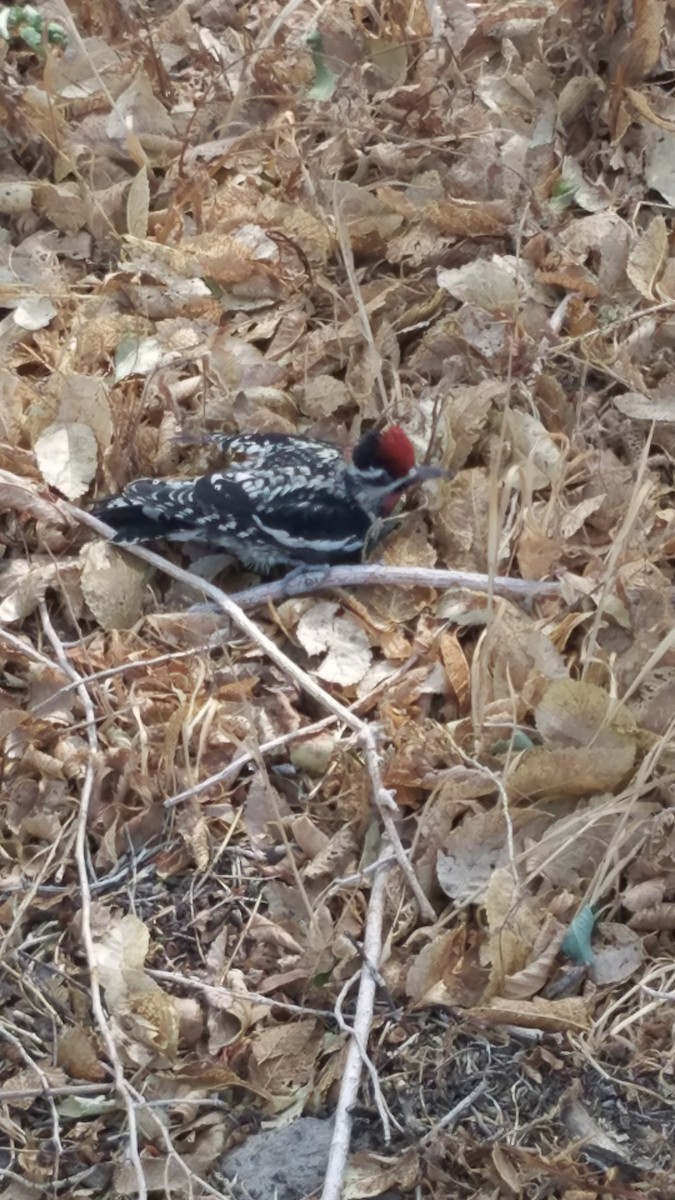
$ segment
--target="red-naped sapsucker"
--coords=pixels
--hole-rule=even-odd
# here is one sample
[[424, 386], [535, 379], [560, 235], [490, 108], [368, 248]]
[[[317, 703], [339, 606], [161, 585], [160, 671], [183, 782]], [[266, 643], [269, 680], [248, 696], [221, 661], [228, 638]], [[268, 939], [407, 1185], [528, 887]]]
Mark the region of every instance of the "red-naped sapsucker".
[[297, 567], [303, 564], [328, 565], [360, 561], [386, 531], [384, 523], [406, 492], [430, 479], [448, 476], [448, 472], [429, 466], [416, 467], [414, 448], [402, 428], [393, 426], [381, 431], [373, 430], [362, 436], [350, 454], [331, 444], [300, 436], [277, 434], [244, 434], [211, 437], [225, 458], [221, 469], [187, 480], [140, 479], [126, 486], [121, 494], [98, 502], [91, 511], [115, 529], [114, 541], [123, 544], [159, 539], [202, 541], [228, 552], [247, 568], [264, 575], [276, 567]]

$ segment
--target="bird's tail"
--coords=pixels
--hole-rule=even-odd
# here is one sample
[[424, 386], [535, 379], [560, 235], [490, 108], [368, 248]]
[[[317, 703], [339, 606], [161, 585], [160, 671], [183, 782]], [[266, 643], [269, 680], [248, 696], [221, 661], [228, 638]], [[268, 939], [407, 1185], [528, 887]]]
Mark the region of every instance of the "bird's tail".
[[152, 479], [143, 479], [130, 484], [121, 494], [101, 499], [92, 506], [92, 514], [116, 530], [113, 541], [128, 544], [174, 537], [184, 529], [183, 512], [187, 498], [185, 482], [170, 482]]

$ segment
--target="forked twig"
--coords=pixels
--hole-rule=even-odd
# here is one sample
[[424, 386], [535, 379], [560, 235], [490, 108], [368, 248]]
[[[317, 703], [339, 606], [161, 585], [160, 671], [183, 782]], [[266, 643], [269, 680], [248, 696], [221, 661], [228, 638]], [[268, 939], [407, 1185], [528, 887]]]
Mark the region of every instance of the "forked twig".
[[482, 573], [440, 568], [394, 567], [379, 563], [365, 563], [330, 567], [324, 572], [309, 572], [287, 580], [282, 579], [258, 585], [232, 595], [232, 599], [242, 608], [249, 610], [270, 602], [327, 588], [344, 588], [354, 586], [388, 586], [437, 588], [441, 590], [458, 587], [486, 593], [491, 587], [493, 594], [509, 597], [527, 599], [562, 597], [562, 585], [556, 581], [540, 581], [489, 575]]
[[[435, 918], [434, 910], [424, 893], [402, 845], [394, 819], [397, 808], [393, 795], [383, 786], [375, 729], [365, 721], [325, 691], [315, 679], [290, 660], [269, 637], [252, 622], [235, 601], [220, 589], [143, 547], [131, 546], [129, 552], [174, 578], [207, 596], [290, 678], [304, 691], [353, 731], [362, 749], [375, 803], [385, 830], [381, 857], [384, 861], [393, 853], [424, 917], [432, 922]], [[363, 1066], [362, 1052], [367, 1045], [373, 1018], [376, 978], [375, 971], [362, 969], [352, 1034], [341, 1084], [322, 1200], [339, 1200], [350, 1147], [352, 1109], [357, 1097]], [[375, 968], [379, 968], [383, 938], [382, 934], [387, 868], [384, 863], [373, 877], [364, 934], [364, 960]], [[111, 535], [108, 527], [89, 514], [64, 503], [65, 510], [106, 538]]]
[[[404, 849], [393, 819], [393, 813], [397, 811], [395, 801], [382, 783], [375, 731], [372, 726], [327, 692], [314, 678], [295, 663], [246, 615], [237, 603], [220, 588], [139, 545], [131, 545], [123, 549], [212, 600], [275, 664], [305, 692], [352, 730], [363, 751], [367, 769], [370, 776], [374, 803], [380, 813], [399, 865], [416, 900], [421, 914], [428, 920], [434, 921], [435, 914], [421, 887]], [[108, 526], [93, 516], [65, 502], [60, 503], [66, 512], [91, 528], [101, 536], [109, 539], [112, 533]]]
[[[89, 753], [81, 792], [75, 850], [81, 905], [81, 935], [89, 970], [92, 1011], [113, 1069], [114, 1084], [126, 1111], [129, 1129], [129, 1154], [137, 1189], [137, 1200], [147, 1200], [148, 1190], [139, 1149], [139, 1132], [136, 1112], [139, 1107], [151, 1111], [144, 1098], [126, 1078], [115, 1040], [103, 1006], [91, 922], [91, 892], [86, 853], [86, 835], [94, 778], [94, 768], [98, 747], [95, 712], [91, 698], [76, 670], [70, 662], [51, 620], [44, 601], [40, 605], [40, 613], [45, 633], [64, 672], [77, 684], [77, 692], [84, 707]], [[164, 1145], [168, 1156], [178, 1164], [192, 1185], [197, 1184], [217, 1200], [225, 1200], [223, 1194], [195, 1173], [190, 1166], [174, 1147], [170, 1134], [162, 1122], [151, 1114], [157, 1130], [157, 1135]]]
[[[335, 1123], [321, 1200], [340, 1200], [351, 1139], [352, 1111], [357, 1099], [364, 1062], [364, 1055], [372, 1024], [378, 972], [381, 959], [383, 940], [383, 925], [387, 872], [386, 859], [392, 848], [384, 838], [381, 848], [382, 865], [374, 877], [367, 912], [363, 943], [364, 964], [361, 970], [358, 994], [352, 1029], [335, 1115]], [[371, 971], [366, 964], [370, 964], [376, 969]]]
[[81, 792], [75, 846], [81, 909], [81, 935], [89, 972], [92, 1009], [96, 1023], [112, 1065], [115, 1085], [126, 1111], [129, 1129], [129, 1151], [138, 1190], [138, 1200], [147, 1200], [147, 1190], [144, 1172], [140, 1157], [135, 1102], [126, 1079], [115, 1041], [103, 1007], [91, 921], [91, 908], [92, 902], [86, 852], [86, 836], [94, 779], [95, 763], [98, 752], [98, 739], [96, 727], [96, 716], [91, 698], [66, 654], [50, 618], [45, 602], [40, 601], [40, 614], [45, 633], [65, 674], [78, 685], [77, 692], [84, 709], [89, 750]]

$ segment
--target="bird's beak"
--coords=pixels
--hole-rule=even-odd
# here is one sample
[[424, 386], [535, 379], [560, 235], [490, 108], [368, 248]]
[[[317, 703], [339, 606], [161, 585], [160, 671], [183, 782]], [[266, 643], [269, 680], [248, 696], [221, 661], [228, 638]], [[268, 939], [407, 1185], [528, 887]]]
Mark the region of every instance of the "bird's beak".
[[385, 491], [390, 495], [400, 497], [409, 491], [420, 486], [429, 480], [438, 479], [451, 480], [457, 472], [442, 468], [424, 465], [413, 469], [404, 477], [392, 481]]
[[430, 479], [454, 479], [456, 474], [455, 470], [447, 470], [442, 467], [415, 467], [407, 477], [407, 479], [401, 479], [396, 482], [396, 491], [405, 492], [410, 491], [412, 487], [422, 487], [423, 484], [428, 484]]
[[413, 486], [424, 483], [433, 479], [440, 479], [451, 480], [457, 474], [454, 470], [431, 466], [424, 465], [416, 468], [411, 474], [410, 484], [406, 486]]

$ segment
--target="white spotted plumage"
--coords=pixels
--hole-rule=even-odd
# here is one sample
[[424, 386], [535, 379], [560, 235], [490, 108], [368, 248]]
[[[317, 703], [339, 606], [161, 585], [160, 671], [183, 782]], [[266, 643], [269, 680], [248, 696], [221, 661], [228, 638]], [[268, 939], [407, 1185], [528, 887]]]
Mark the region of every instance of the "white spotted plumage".
[[395, 426], [382, 432], [373, 430], [361, 438], [350, 457], [336, 446], [301, 436], [273, 434], [247, 434], [212, 437], [225, 460], [219, 469], [191, 480], [140, 479], [129, 484], [120, 495], [101, 500], [92, 511], [115, 529], [114, 541], [124, 544], [158, 539], [203, 541], [234, 556], [242, 565], [264, 575], [274, 568], [356, 561], [376, 542], [382, 519], [389, 515], [403, 494], [426, 479], [448, 474], [435, 468], [415, 468], [413, 447], [401, 429]]

